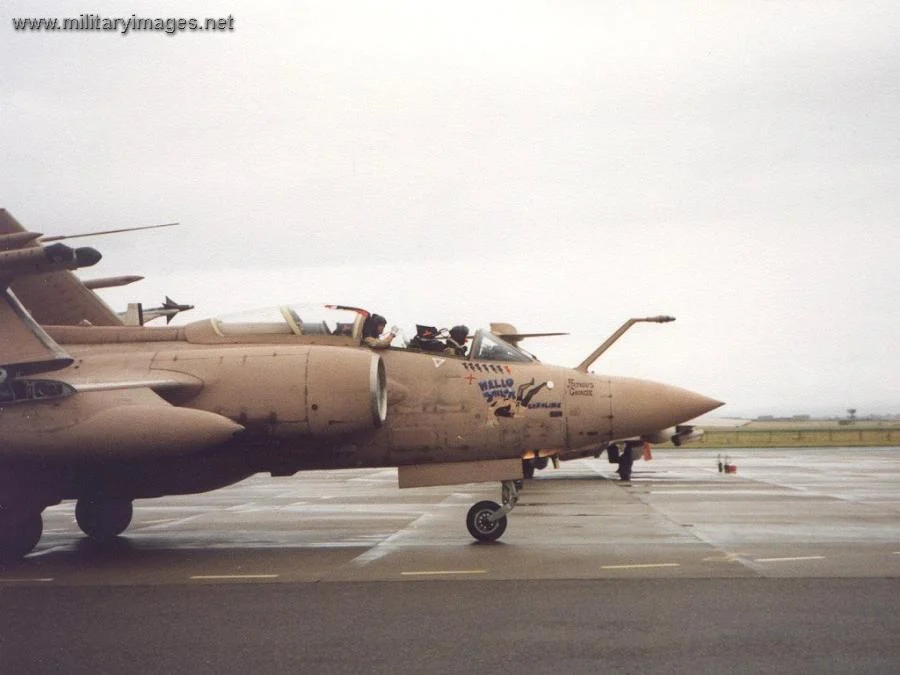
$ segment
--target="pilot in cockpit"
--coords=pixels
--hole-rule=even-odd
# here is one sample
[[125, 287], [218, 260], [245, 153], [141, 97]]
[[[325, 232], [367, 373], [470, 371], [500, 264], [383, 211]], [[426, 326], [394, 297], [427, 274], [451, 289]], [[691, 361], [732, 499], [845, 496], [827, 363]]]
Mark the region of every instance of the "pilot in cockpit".
[[386, 326], [386, 320], [383, 316], [376, 314], [372, 314], [365, 319], [363, 326], [363, 344], [375, 349], [385, 349], [390, 346], [392, 341], [396, 335], [398, 328], [392, 327], [391, 332], [382, 337]]
[[341, 323], [343, 322], [337, 322], [333, 334], [341, 336], [352, 336], [353, 332], [353, 323], [351, 322]]
[[467, 350], [466, 343], [468, 339], [469, 328], [464, 325], [456, 325], [449, 330], [449, 336], [446, 342], [446, 347], [443, 353], [464, 357], [466, 356]]

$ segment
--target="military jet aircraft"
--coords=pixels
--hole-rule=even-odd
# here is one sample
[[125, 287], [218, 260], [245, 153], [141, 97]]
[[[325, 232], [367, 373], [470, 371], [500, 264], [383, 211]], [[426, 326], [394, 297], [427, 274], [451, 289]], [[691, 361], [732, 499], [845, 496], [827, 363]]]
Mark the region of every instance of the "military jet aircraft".
[[284, 306], [242, 316], [206, 319], [183, 326], [127, 326], [70, 272], [100, 260], [97, 250], [42, 242], [0, 209], [0, 556], [10, 560], [28, 554], [41, 538], [43, 508], [74, 499], [77, 524], [88, 536], [102, 541], [120, 535], [131, 522], [133, 500], [214, 490], [261, 472], [284, 477], [302, 470], [397, 466], [400, 488], [500, 481], [502, 500], [476, 502], [466, 516], [467, 529], [479, 541], [499, 539], [518, 498], [517, 480], [523, 478], [523, 458], [538, 448], [555, 448], [561, 453], [598, 452], [614, 441], [655, 433], [723, 405], [706, 396], [656, 382], [590, 374], [587, 360], [574, 369], [543, 364], [516, 345], [515, 335], [476, 331], [465, 355], [397, 347], [369, 349], [362, 336], [374, 320], [369, 311], [345, 305]]

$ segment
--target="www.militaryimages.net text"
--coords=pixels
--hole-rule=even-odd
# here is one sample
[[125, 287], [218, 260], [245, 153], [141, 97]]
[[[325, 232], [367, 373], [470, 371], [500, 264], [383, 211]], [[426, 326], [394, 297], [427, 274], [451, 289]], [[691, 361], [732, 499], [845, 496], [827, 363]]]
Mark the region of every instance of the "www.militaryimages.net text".
[[200, 18], [196, 17], [140, 17], [133, 13], [130, 17], [109, 17], [98, 14], [82, 14], [77, 17], [12, 17], [14, 31], [29, 32], [98, 32], [117, 33], [124, 36], [138, 32], [153, 32], [166, 34], [171, 36], [183, 32], [232, 32], [236, 29], [234, 16]]

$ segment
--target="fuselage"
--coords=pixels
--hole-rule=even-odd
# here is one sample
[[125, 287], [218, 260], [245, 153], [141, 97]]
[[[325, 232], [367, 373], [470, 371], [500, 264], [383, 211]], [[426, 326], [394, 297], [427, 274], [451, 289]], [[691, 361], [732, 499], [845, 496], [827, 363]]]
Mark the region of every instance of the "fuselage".
[[[21, 437], [20, 452], [3, 459], [52, 467], [78, 466], [76, 473], [108, 474], [113, 483], [129, 482], [116, 467], [172, 464], [164, 473], [178, 478], [153, 477], [154, 467], [141, 472], [142, 494], [198, 491], [205, 479], [217, 487], [262, 470], [284, 475], [305, 469], [390, 466], [514, 458], [536, 449], [553, 449], [563, 454], [600, 450], [614, 439], [637, 436], [684, 421], [717, 406], [718, 402], [682, 389], [647, 381], [596, 375], [528, 360], [483, 359], [395, 348], [374, 351], [347, 339], [313, 339], [291, 335], [237, 340], [208, 332], [202, 324], [178, 328], [114, 328], [48, 327], [47, 331], [76, 361], [69, 367], [52, 373], [52, 379], [70, 386], [77, 394], [56, 399], [24, 401], [4, 407], [3, 422], [8, 438]], [[139, 421], [144, 410], [155, 418], [144, 433], [135, 435], [129, 414]], [[190, 481], [179, 465], [200, 467]], [[172, 405], [148, 405], [157, 396]], [[386, 396], [386, 408], [379, 413], [379, 396]], [[212, 470], [217, 461], [226, 467], [220, 473]]]

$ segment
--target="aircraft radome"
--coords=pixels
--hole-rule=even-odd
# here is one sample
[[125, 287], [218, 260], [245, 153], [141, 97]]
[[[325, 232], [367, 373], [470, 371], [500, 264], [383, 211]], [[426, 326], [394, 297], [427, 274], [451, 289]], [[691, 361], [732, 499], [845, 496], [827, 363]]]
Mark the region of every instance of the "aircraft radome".
[[255, 317], [201, 320], [184, 326], [128, 326], [70, 271], [95, 264], [101, 257], [95, 249], [43, 244], [38, 234], [26, 232], [4, 209], [0, 212], [0, 557], [18, 559], [33, 549], [42, 534], [42, 510], [63, 500], [76, 500], [76, 521], [86, 534], [101, 541], [119, 536], [132, 520], [132, 500], [209, 491], [262, 472], [285, 477], [302, 470], [397, 466], [400, 488], [501, 481], [502, 504], [483, 500], [468, 510], [466, 527], [478, 541], [499, 539], [517, 499], [517, 481], [523, 477], [523, 459], [597, 455], [619, 439], [627, 446], [659, 435], [721, 405], [719, 401], [679, 388], [648, 381], [590, 374], [588, 368], [604, 346], [575, 368], [545, 365], [516, 345], [523, 336], [506, 324], [455, 337], [468, 348], [456, 348], [445, 334], [425, 328], [407, 345], [364, 339], [384, 328], [369, 311], [342, 305], [284, 307], [262, 311]]

